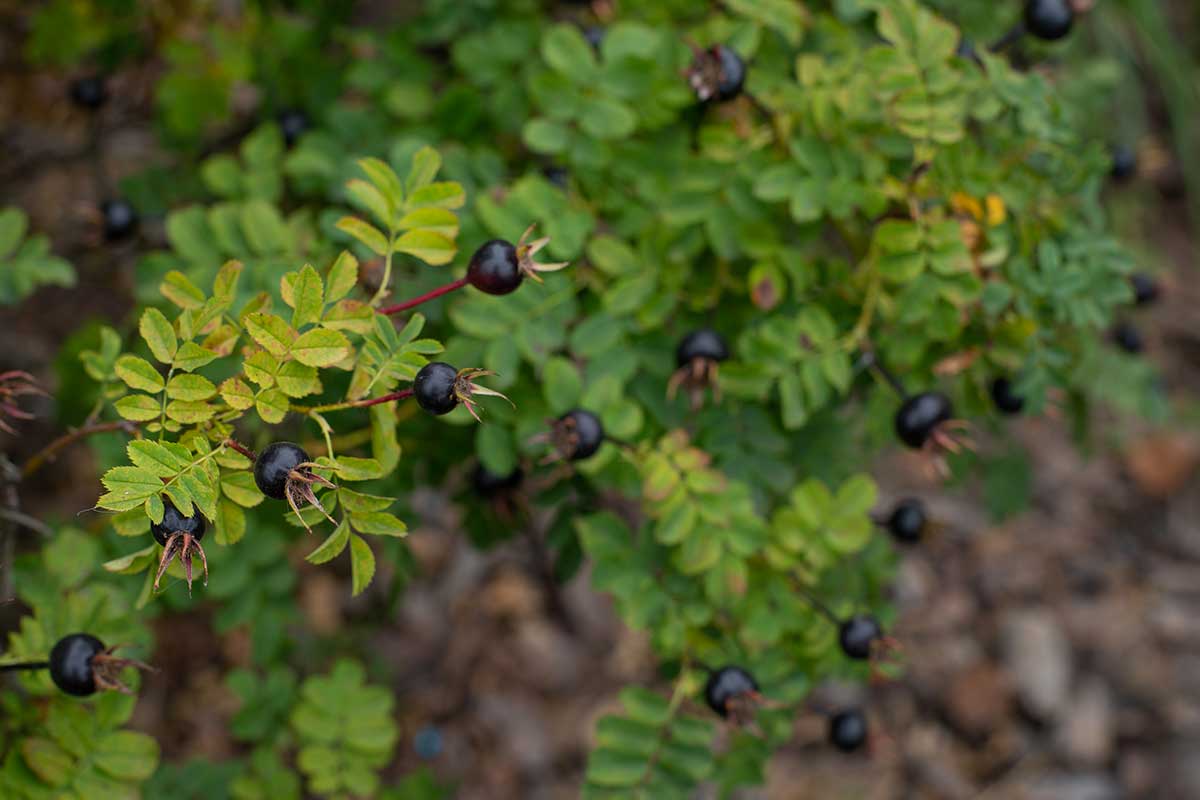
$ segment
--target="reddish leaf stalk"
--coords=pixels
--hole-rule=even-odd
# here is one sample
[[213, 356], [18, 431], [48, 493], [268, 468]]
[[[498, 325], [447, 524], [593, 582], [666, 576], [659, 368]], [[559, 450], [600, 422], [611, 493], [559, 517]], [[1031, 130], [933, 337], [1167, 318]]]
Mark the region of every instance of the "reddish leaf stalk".
[[469, 280], [465, 277], [399, 304], [382, 307], [378, 309], [378, 313], [385, 315], [393, 315], [407, 310], [451, 292], [455, 291], [467, 285]]
[[256, 453], [232, 438], [227, 438], [224, 443], [226, 446], [244, 456], [252, 462], [256, 460]]

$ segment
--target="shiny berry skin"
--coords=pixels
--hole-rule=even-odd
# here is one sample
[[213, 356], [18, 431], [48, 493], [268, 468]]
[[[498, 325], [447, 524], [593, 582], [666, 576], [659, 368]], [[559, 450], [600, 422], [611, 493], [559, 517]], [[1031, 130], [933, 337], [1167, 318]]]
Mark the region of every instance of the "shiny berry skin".
[[279, 113], [277, 120], [287, 147], [291, 148], [310, 127], [310, 119], [302, 109], [285, 109]]
[[1016, 415], [1021, 413], [1025, 404], [1025, 399], [1014, 391], [1011, 380], [1005, 377], [997, 377], [990, 385], [990, 395], [997, 410], [1006, 415]]
[[136, 211], [128, 202], [122, 199], [115, 199], [103, 203], [100, 208], [103, 222], [103, 231], [105, 239], [109, 241], [115, 241], [125, 238], [133, 233], [137, 226], [138, 218]]
[[515, 291], [520, 285], [523, 279], [516, 248], [508, 241], [498, 239], [487, 242], [480, 246], [473, 255], [469, 263], [467, 275], [468, 283], [479, 290], [492, 295], [503, 295]]
[[155, 540], [161, 545], [165, 547], [169, 538], [176, 533], [187, 534], [197, 541], [202, 539], [206, 531], [206, 522], [203, 516], [196, 511], [192, 517], [185, 517], [169, 499], [164, 499], [164, 515], [161, 523], [151, 523], [151, 532]]
[[571, 419], [575, 443], [568, 458], [573, 461], [585, 459], [595, 454], [603, 443], [605, 435], [602, 424], [597, 416], [588, 410], [576, 409], [569, 412], [559, 419], [561, 423]]
[[288, 442], [276, 442], [263, 449], [258, 455], [254, 465], [254, 476], [256, 485], [263, 494], [274, 499], [286, 499], [286, 487], [290, 473], [300, 465], [310, 461], [308, 454], [298, 445]]
[[1117, 181], [1125, 181], [1135, 176], [1137, 172], [1137, 156], [1133, 148], [1123, 145], [1114, 146], [1111, 152], [1111, 177]]
[[708, 329], [700, 329], [690, 333], [681, 340], [676, 351], [677, 366], [684, 366], [696, 359], [702, 359], [717, 362], [725, 361], [729, 356], [728, 346], [724, 338], [714, 330]]
[[1037, 38], [1049, 41], [1058, 40], [1068, 35], [1073, 25], [1074, 13], [1070, 0], [1027, 0], [1024, 12], [1024, 21], [1027, 31]]
[[599, 51], [606, 33], [606, 29], [600, 26], [590, 26], [583, 29], [583, 36], [596, 51]]
[[99, 76], [89, 76], [74, 80], [69, 86], [69, 94], [72, 101], [79, 107], [90, 110], [96, 110], [103, 106], [108, 98], [107, 88], [103, 78]]
[[839, 628], [839, 644], [847, 657], [858, 660], [865, 660], [870, 658], [872, 651], [872, 644], [882, 636], [882, 629], [878, 622], [871, 615], [855, 615], [842, 623]]
[[1144, 349], [1144, 343], [1140, 332], [1132, 325], [1128, 323], [1120, 323], [1112, 330], [1111, 337], [1120, 349], [1132, 355], [1136, 355], [1142, 353]]
[[922, 501], [916, 498], [906, 498], [899, 501], [888, 518], [887, 523], [888, 530], [897, 542], [908, 544], [919, 542], [923, 536], [928, 520], [926, 509]]
[[49, 670], [51, 679], [60, 690], [67, 694], [75, 696], [87, 696], [96, 692], [96, 684], [92, 661], [95, 656], [105, 651], [105, 645], [96, 637], [83, 633], [75, 633], [60, 639], [52, 648], [49, 658]]
[[490, 471], [482, 464], [478, 464], [472, 472], [472, 484], [476, 493], [483, 497], [491, 497], [517, 488], [522, 482], [524, 475], [520, 467], [515, 468], [510, 474], [501, 476]]
[[1135, 297], [1135, 303], [1139, 306], [1149, 305], [1157, 301], [1160, 295], [1160, 287], [1153, 277], [1144, 273], [1138, 273], [1131, 276], [1130, 281]]
[[746, 65], [740, 56], [731, 48], [724, 45], [716, 45], [714, 53], [719, 62], [720, 72], [720, 77], [715, 96], [718, 101], [726, 101], [737, 97], [742, 91], [746, 77]]
[[715, 712], [723, 717], [728, 715], [730, 702], [736, 698], [751, 693], [758, 693], [759, 686], [751, 674], [738, 666], [726, 666], [711, 673], [706, 683], [704, 691], [706, 704]]
[[938, 392], [926, 392], [908, 398], [896, 413], [894, 420], [895, 432], [902, 442], [910, 448], [919, 449], [924, 445], [937, 426], [951, 419], [953, 415], [953, 407], [948, 397]]
[[418, 372], [413, 384], [415, 400], [422, 409], [433, 415], [443, 415], [453, 410], [460, 403], [455, 393], [458, 371], [452, 366], [443, 362], [430, 362]]
[[978, 54], [973, 41], [963, 36], [960, 40], [956, 48], [955, 53], [958, 57], [967, 60], [978, 62], [980, 61]]
[[865, 715], [857, 709], [853, 709], [840, 712], [831, 717], [829, 727], [829, 740], [832, 745], [843, 752], [848, 753], [858, 750], [865, 742], [867, 738], [867, 721]]

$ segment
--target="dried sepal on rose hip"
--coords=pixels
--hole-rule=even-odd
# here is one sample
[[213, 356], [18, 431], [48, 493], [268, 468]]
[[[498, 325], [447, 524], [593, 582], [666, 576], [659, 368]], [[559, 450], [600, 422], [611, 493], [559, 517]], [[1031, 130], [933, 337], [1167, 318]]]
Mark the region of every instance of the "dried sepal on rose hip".
[[269, 498], [286, 501], [302, 522], [301, 510], [305, 505], [315, 507], [328, 519], [336, 524], [315, 495], [313, 485], [319, 485], [329, 488], [335, 488], [335, 484], [312, 471], [318, 466], [299, 445], [289, 442], [277, 442], [269, 445], [258, 454], [254, 464], [254, 479], [259, 490]]
[[492, 295], [503, 295], [515, 291], [526, 276], [541, 283], [540, 273], [556, 271], [565, 268], [569, 262], [543, 264], [536, 261], [535, 256], [550, 243], [550, 237], [543, 237], [530, 242], [528, 240], [536, 225], [530, 225], [516, 245], [501, 239], [490, 240], [479, 247], [470, 259], [466, 279], [469, 284], [479, 290]]
[[535, 441], [550, 442], [554, 451], [543, 459], [543, 464], [561, 460], [570, 461], [579, 461], [590, 457], [598, 451], [605, 439], [605, 433], [600, 419], [592, 412], [582, 409], [573, 409], [559, 418], [547, 421], [550, 426], [549, 432], [535, 437]]
[[715, 101], [728, 101], [738, 96], [743, 90], [747, 71], [745, 63], [735, 50], [723, 44], [717, 44], [704, 50], [693, 45], [693, 60], [685, 74], [689, 84], [696, 96], [702, 102]]
[[48, 665], [50, 676], [54, 684], [66, 694], [80, 697], [89, 696], [98, 691], [117, 691], [127, 694], [133, 693], [120, 679], [121, 670], [130, 667], [153, 672], [152, 667], [140, 661], [114, 656], [115, 647], [106, 647], [102, 641], [96, 637], [85, 633], [74, 633], [60, 639], [51, 650]]
[[432, 415], [439, 416], [454, 410], [459, 404], [463, 405], [476, 420], [482, 422], [477, 409], [476, 395], [500, 397], [513, 405], [511, 400], [501, 393], [474, 382], [477, 378], [496, 374], [489, 370], [470, 368], [459, 370], [444, 362], [431, 362], [421, 369], [415, 377], [413, 386], [414, 396], [421, 408]]
[[0, 372], [0, 431], [16, 435], [16, 430], [7, 420], [20, 420], [25, 421], [34, 419], [34, 415], [21, 409], [17, 404], [18, 397], [32, 395], [50, 396], [36, 382], [35, 377], [26, 372], [18, 370]]
[[966, 421], [954, 418], [953, 405], [947, 396], [939, 392], [924, 392], [907, 398], [897, 411], [894, 420], [894, 426], [897, 437], [909, 448], [923, 451], [930, 459], [929, 463], [933, 470], [945, 478], [950, 472], [944, 460], [944, 453], [958, 453], [965, 449], [972, 449], [974, 445], [967, 433], [969, 425]]
[[762, 699], [757, 682], [747, 670], [735, 665], [729, 665], [711, 672], [707, 680], [704, 691], [706, 704], [716, 713], [736, 724], [745, 724], [753, 719], [754, 711], [761, 704]]
[[886, 634], [876, 618], [868, 614], [857, 614], [841, 622], [838, 627], [839, 646], [847, 657], [854, 660], [869, 661], [874, 676], [878, 675], [877, 668], [885, 663], [898, 661], [902, 650], [899, 642]]
[[153, 537], [163, 550], [153, 587], [158, 592], [161, 579], [171, 562], [177, 557], [183, 567], [190, 597], [192, 588], [193, 576], [192, 562], [193, 554], [199, 556], [203, 568], [205, 586], [208, 579], [208, 568], [205, 554], [200, 542], [206, 532], [207, 522], [197, 509], [190, 517], [182, 514], [170, 499], [164, 499], [164, 514], [160, 523], [151, 523], [150, 530]]
[[702, 406], [705, 388], [712, 388], [715, 399], [719, 400], [718, 365], [730, 356], [727, 341], [713, 329], [700, 329], [687, 334], [679, 343], [676, 350], [677, 368], [668, 382], [668, 398], [673, 399], [681, 386], [687, 390], [692, 409]]

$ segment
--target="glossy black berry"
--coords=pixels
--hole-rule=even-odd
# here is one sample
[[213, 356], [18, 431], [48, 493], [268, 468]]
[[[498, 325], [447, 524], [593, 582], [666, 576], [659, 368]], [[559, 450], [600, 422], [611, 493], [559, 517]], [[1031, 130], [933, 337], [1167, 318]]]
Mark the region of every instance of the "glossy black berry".
[[278, 116], [278, 122], [287, 147], [291, 148], [310, 127], [310, 119], [303, 110], [294, 108], [281, 111]]
[[902, 442], [911, 448], [918, 449], [923, 447], [937, 426], [951, 419], [953, 415], [953, 407], [948, 397], [940, 392], [926, 392], [908, 398], [896, 413], [894, 421], [895, 432]]
[[104, 202], [100, 209], [102, 217], [103, 232], [106, 240], [115, 241], [128, 237], [136, 230], [138, 219], [137, 213], [129, 203], [122, 199], [115, 199]]
[[887, 529], [898, 542], [908, 544], [919, 542], [923, 536], [928, 520], [926, 509], [923, 502], [916, 498], [906, 498], [899, 501], [894, 508], [887, 521]]
[[69, 93], [71, 100], [79, 107], [90, 110], [96, 110], [103, 106], [109, 97], [104, 79], [98, 76], [87, 76], [75, 80], [70, 84]]
[[559, 188], [566, 190], [569, 185], [569, 176], [570, 174], [566, 168], [556, 165], [552, 165], [544, 168], [542, 172], [545, 178], [551, 183]]
[[1116, 145], [1111, 152], [1111, 177], [1118, 181], [1127, 181], [1137, 173], [1137, 156], [1133, 148], [1123, 145]]
[[967, 60], [978, 62], [980, 61], [978, 54], [973, 41], [963, 36], [960, 40], [955, 52], [958, 57]]
[[1027, 0], [1024, 12], [1024, 21], [1027, 32], [1040, 39], [1051, 41], [1063, 38], [1070, 32], [1074, 21], [1074, 11], [1070, 0]]
[[866, 717], [860, 710], [852, 709], [837, 713], [830, 719], [829, 730], [829, 740], [832, 745], [843, 752], [849, 753], [857, 750], [866, 742], [868, 729]]
[[49, 659], [49, 670], [52, 681], [64, 693], [76, 696], [87, 696], [95, 693], [97, 688], [93, 664], [93, 658], [105, 651], [105, 646], [97, 637], [83, 633], [75, 633], [60, 639], [52, 648]]
[[882, 629], [878, 622], [871, 615], [855, 615], [842, 623], [839, 628], [839, 643], [844, 653], [850, 658], [858, 660], [865, 660], [871, 657], [873, 643], [882, 637]]
[[430, 362], [418, 372], [413, 385], [415, 398], [421, 408], [433, 415], [441, 415], [451, 412], [460, 402], [455, 391], [459, 372], [452, 366], [443, 362]]
[[1006, 377], [998, 377], [992, 381], [990, 388], [990, 395], [997, 410], [1001, 413], [1007, 415], [1013, 415], [1020, 414], [1024, 408], [1025, 400], [1022, 396], [1016, 393], [1011, 380]]
[[729, 356], [728, 346], [724, 338], [718, 333], [711, 329], [701, 329], [687, 334], [679, 343], [676, 352], [677, 365], [682, 367], [697, 359], [719, 362], [726, 360]]
[[477, 494], [486, 498], [510, 491], [518, 487], [522, 482], [524, 475], [520, 467], [516, 467], [513, 471], [506, 475], [498, 475], [490, 471], [482, 464], [478, 464], [472, 474], [472, 485]]
[[151, 523], [151, 532], [155, 540], [161, 545], [165, 547], [169, 538], [175, 534], [187, 534], [197, 541], [202, 539], [206, 530], [206, 522], [203, 516], [197, 511], [190, 517], [185, 517], [169, 499], [164, 499], [164, 515], [161, 523]]
[[583, 29], [583, 36], [594, 49], [599, 51], [606, 33], [605, 27], [597, 26], [589, 26]]
[[1132, 324], [1123, 322], [1118, 324], [1112, 331], [1111, 335], [1114, 342], [1118, 347], [1127, 353], [1134, 355], [1142, 353], [1144, 349], [1144, 343], [1140, 333]]
[[566, 455], [568, 459], [573, 461], [585, 459], [595, 454], [603, 443], [605, 435], [601, 421], [596, 415], [589, 411], [581, 409], [576, 409], [569, 412], [559, 419], [559, 425], [568, 431], [570, 439], [570, 448]]
[[711, 673], [705, 685], [705, 701], [712, 710], [723, 717], [728, 716], [730, 703], [737, 698], [759, 692], [758, 684], [750, 673], [738, 666], [725, 666]]
[[496, 239], [487, 242], [480, 246], [473, 255], [468, 265], [467, 280], [475, 288], [488, 294], [501, 295], [510, 293], [519, 287], [524, 277], [520, 267], [517, 251], [514, 245], [507, 241]]
[[1135, 303], [1140, 306], [1149, 305], [1155, 302], [1160, 297], [1160, 287], [1153, 277], [1144, 273], [1138, 273], [1131, 276], [1130, 283], [1135, 295]]
[[258, 455], [254, 465], [254, 476], [256, 484], [261, 492], [268, 497], [275, 499], [285, 499], [289, 475], [300, 465], [310, 461], [308, 454], [298, 445], [288, 442], [276, 442], [263, 449]]
[[713, 52], [719, 63], [719, 80], [717, 84], [715, 98], [720, 101], [726, 101], [737, 97], [742, 91], [746, 77], [746, 65], [740, 56], [731, 48], [724, 45], [717, 45]]

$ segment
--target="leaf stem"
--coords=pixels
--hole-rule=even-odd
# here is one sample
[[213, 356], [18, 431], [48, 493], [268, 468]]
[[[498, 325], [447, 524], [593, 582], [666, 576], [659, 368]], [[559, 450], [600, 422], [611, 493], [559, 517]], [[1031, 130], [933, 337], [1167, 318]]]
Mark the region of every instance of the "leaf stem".
[[49, 667], [49, 661], [30, 661], [28, 662], [19, 662], [7, 664], [0, 664], [0, 672], [16, 671], [21, 670], [37, 670], [44, 669]]
[[437, 288], [417, 297], [401, 303], [384, 307], [378, 309], [378, 313], [385, 315], [393, 315], [412, 308], [441, 296], [457, 290], [467, 285], [468, 281], [466, 277]]
[[391, 279], [393, 250], [396, 239], [394, 230], [389, 230], [387, 253], [385, 255], [384, 273], [379, 288], [376, 293], [372, 298], [371, 305], [374, 306], [382, 302], [389, 290]]
[[244, 456], [252, 462], [256, 461], [256, 454], [251, 450], [231, 437], [225, 440], [224, 445]]
[[414, 391], [411, 387], [374, 398], [348, 401], [313, 407], [293, 406], [292, 411], [304, 414], [315, 414], [343, 410], [351, 408], [364, 408], [386, 403], [405, 399], [413, 395]]
[[70, 431], [54, 440], [27, 460], [21, 470], [21, 478], [27, 478], [35, 473], [62, 450], [79, 440], [95, 434], [117, 431], [124, 431], [131, 434], [137, 431], [137, 424], [127, 420], [92, 424]]

